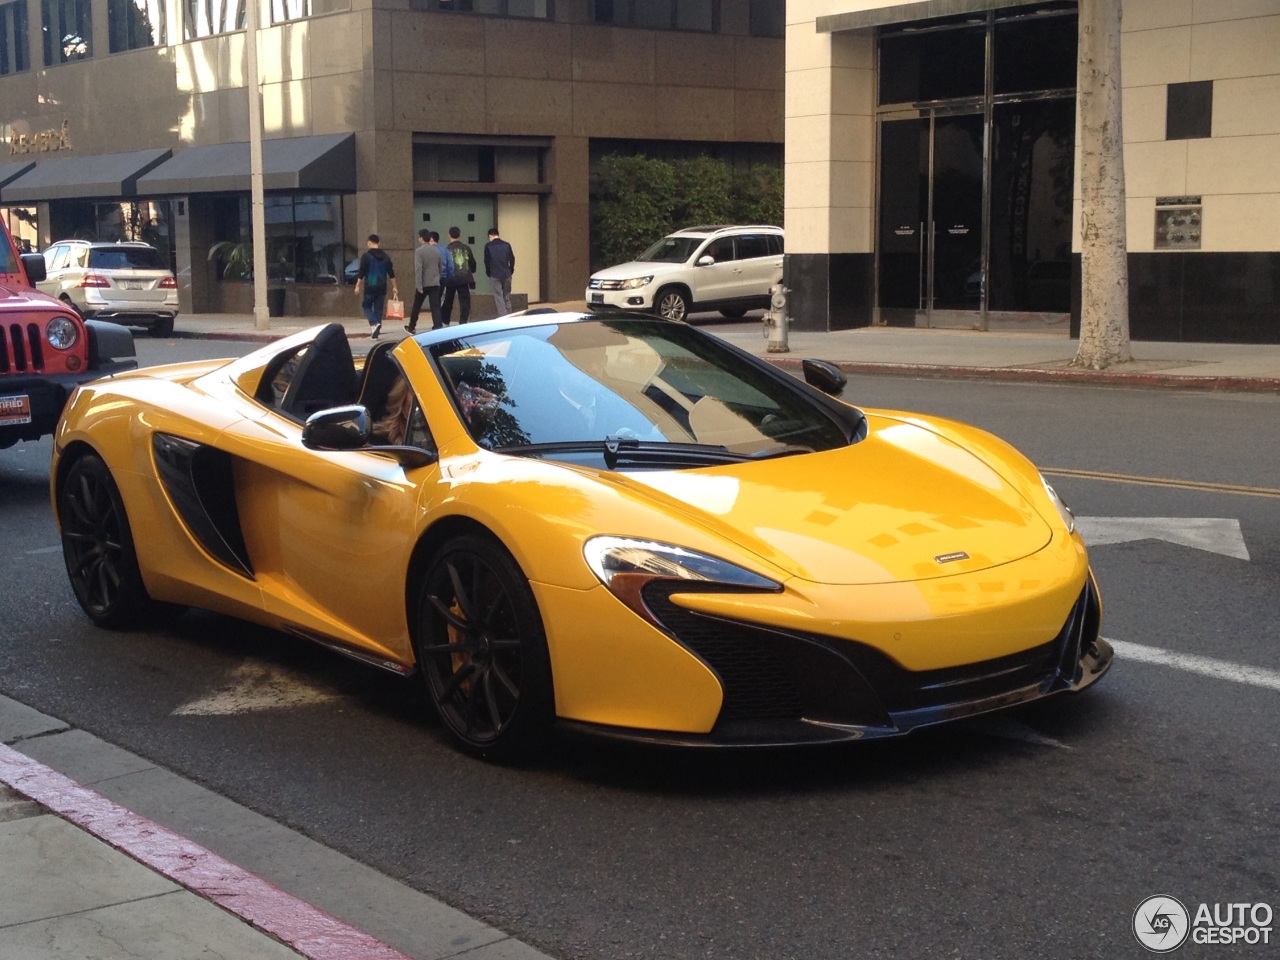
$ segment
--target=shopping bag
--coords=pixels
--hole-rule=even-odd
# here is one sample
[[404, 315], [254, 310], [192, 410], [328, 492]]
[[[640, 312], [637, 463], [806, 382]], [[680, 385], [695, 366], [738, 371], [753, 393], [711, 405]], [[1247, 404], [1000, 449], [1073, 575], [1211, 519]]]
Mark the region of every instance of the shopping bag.
[[385, 318], [389, 320], [403, 320], [405, 316], [404, 303], [401, 299], [388, 299], [386, 303]]

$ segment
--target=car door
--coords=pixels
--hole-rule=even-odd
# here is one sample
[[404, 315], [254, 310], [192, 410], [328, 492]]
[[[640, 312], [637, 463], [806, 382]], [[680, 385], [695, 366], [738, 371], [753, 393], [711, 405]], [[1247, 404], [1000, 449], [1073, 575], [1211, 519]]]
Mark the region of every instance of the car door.
[[[438, 465], [406, 467], [392, 456], [369, 451], [324, 451], [309, 449], [302, 444], [302, 423], [269, 403], [245, 400], [258, 409], [224, 433], [225, 448], [236, 456], [236, 498], [247, 551], [263, 593], [265, 610], [303, 635], [332, 644], [382, 666], [403, 669], [413, 662], [405, 605], [405, 578], [420, 522], [424, 492], [439, 487]], [[427, 447], [433, 442], [414, 398], [406, 443]], [[277, 388], [265, 390], [263, 396], [280, 398], [288, 392], [288, 372], [284, 365], [273, 374]]]
[[691, 271], [691, 287], [694, 301], [699, 304], [711, 304], [731, 296], [738, 283], [738, 269], [734, 249], [734, 239], [731, 235], [712, 238], [695, 254]]
[[61, 278], [57, 271], [65, 268], [67, 258], [68, 246], [64, 244], [57, 244], [45, 250], [42, 255], [46, 264], [46, 278], [36, 284], [38, 290], [53, 296], [58, 296], [62, 288]]
[[782, 255], [779, 251], [780, 245], [774, 242], [774, 235], [762, 232], [737, 235], [735, 244], [738, 286], [737, 296], [755, 301], [761, 305], [766, 304], [771, 286], [780, 281], [782, 273]]

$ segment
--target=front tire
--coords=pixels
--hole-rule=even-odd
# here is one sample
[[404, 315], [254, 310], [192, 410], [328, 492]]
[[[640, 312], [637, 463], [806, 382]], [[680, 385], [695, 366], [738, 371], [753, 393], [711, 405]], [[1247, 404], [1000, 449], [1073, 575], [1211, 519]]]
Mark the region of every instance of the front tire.
[[92, 621], [103, 628], [126, 628], [145, 624], [158, 608], [147, 592], [141, 576], [130, 526], [121, 496], [106, 464], [96, 454], [84, 454], [70, 467], [58, 490], [58, 512], [61, 529], [64, 561], [76, 599]]
[[495, 540], [468, 534], [449, 541], [430, 562], [421, 584], [414, 633], [419, 668], [437, 714], [464, 751], [491, 760], [508, 761], [533, 754], [547, 738], [555, 711], [549, 659], [541, 617], [529, 583], [513, 559]]
[[660, 291], [655, 301], [657, 314], [669, 320], [680, 322], [686, 322], [690, 305], [688, 296], [681, 289], [674, 287], [667, 287]]
[[722, 309], [719, 311], [722, 317], [729, 319], [742, 319], [747, 313], [747, 308], [729, 308], [727, 309]]

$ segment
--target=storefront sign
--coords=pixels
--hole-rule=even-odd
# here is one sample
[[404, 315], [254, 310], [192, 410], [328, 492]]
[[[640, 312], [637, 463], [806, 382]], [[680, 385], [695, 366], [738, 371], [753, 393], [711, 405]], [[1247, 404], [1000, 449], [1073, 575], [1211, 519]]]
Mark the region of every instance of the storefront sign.
[[28, 134], [19, 134], [11, 135], [9, 141], [9, 155], [47, 152], [73, 149], [69, 127], [69, 121], [64, 120], [60, 128], [46, 130]]

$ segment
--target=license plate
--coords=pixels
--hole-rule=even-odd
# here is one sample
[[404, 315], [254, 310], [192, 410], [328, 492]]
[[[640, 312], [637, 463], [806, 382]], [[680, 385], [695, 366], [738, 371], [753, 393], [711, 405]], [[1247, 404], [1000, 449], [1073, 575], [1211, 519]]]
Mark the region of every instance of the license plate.
[[27, 424], [32, 422], [30, 397], [26, 395], [0, 396], [0, 425], [10, 425]]
[[124, 289], [131, 290], [141, 290], [145, 288], [142, 280], [125, 280], [120, 284]]
[[600, 293], [591, 293], [591, 303], [604, 303], [605, 299], [604, 294]]

